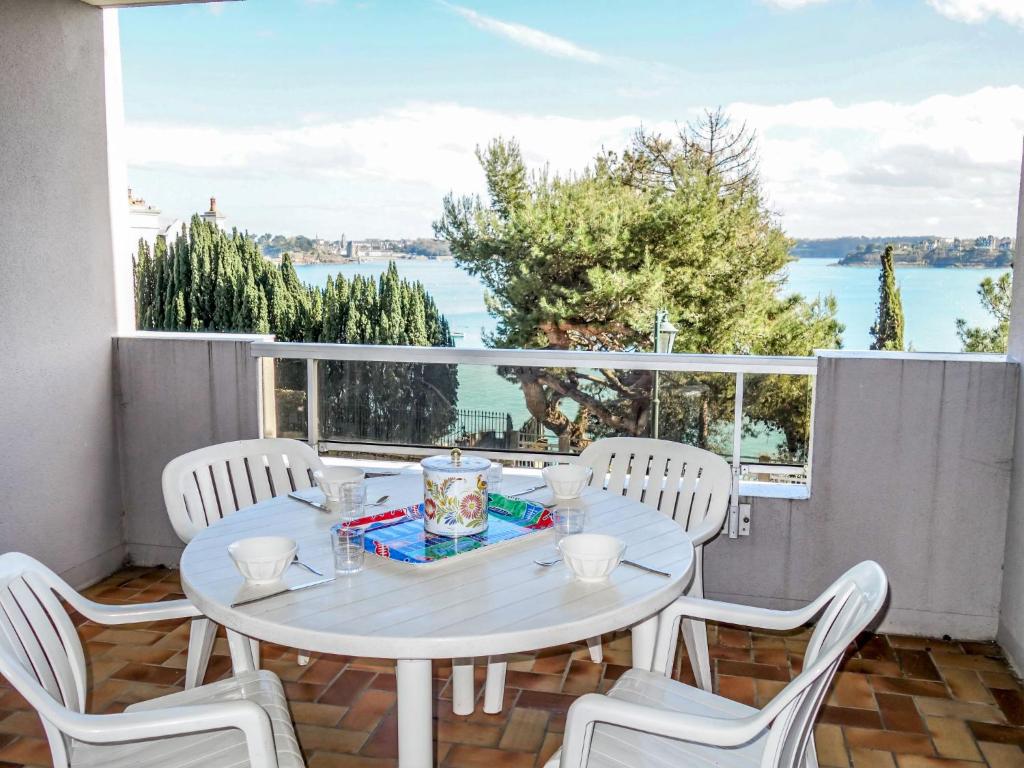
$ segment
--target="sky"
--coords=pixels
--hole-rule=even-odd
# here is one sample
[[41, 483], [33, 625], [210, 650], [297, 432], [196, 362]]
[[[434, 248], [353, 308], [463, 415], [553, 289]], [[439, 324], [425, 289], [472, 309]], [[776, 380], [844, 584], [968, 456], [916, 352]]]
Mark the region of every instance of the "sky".
[[430, 237], [445, 193], [482, 194], [485, 184], [473, 151], [498, 135], [518, 139], [529, 166], [564, 173], [582, 169], [602, 148], [622, 149], [638, 126], [665, 134], [718, 106], [756, 132], [766, 201], [790, 237], [917, 234], [964, 236], [1013, 233], [1024, 126], [1024, 0], [433, 0], [245, 0], [213, 4], [121, 9], [120, 14], [130, 183], [136, 194], [176, 218], [204, 209], [212, 194], [231, 225], [253, 232], [327, 237]]

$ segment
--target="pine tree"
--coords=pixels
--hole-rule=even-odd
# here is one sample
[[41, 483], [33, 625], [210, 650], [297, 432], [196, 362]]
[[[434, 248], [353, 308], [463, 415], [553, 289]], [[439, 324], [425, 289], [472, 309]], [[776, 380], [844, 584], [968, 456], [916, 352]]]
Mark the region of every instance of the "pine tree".
[[879, 298], [877, 319], [870, 332], [875, 339], [870, 348], [874, 350], [902, 351], [904, 347], [904, 318], [899, 287], [897, 286], [893, 261], [893, 245], [887, 245], [881, 259], [881, 269], [879, 279]]

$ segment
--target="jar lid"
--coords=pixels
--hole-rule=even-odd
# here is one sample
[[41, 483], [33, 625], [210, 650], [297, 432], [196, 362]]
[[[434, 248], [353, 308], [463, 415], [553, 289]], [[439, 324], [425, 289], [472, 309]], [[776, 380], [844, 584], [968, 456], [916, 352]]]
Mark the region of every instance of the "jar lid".
[[485, 458], [474, 456], [463, 456], [459, 448], [454, 448], [449, 455], [441, 455], [429, 457], [421, 461], [421, 466], [432, 471], [448, 472], [481, 471], [489, 468], [491, 462]]

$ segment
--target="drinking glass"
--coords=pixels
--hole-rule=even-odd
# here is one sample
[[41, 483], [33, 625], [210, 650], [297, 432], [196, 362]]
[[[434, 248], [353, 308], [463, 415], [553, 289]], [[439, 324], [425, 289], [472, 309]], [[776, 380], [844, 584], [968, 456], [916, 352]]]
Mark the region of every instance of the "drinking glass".
[[366, 501], [366, 488], [364, 483], [360, 482], [354, 482], [341, 485], [340, 502], [340, 512], [343, 520], [352, 520], [363, 516], [364, 509]]
[[329, 466], [313, 472], [314, 479], [324, 495], [328, 511], [336, 514], [344, 512], [344, 488], [348, 485], [355, 484], [362, 485], [365, 476], [361, 469], [345, 467]]
[[357, 573], [364, 568], [365, 553], [364, 544], [365, 532], [362, 527], [350, 527], [343, 525], [336, 525], [331, 528], [335, 573], [339, 575], [345, 575]]
[[554, 514], [554, 527], [559, 537], [581, 533], [584, 531], [585, 519], [585, 510], [578, 507], [560, 505], [556, 507]]
[[500, 489], [503, 481], [503, 465], [498, 462], [492, 462], [487, 473], [487, 489], [489, 493], [500, 493]]

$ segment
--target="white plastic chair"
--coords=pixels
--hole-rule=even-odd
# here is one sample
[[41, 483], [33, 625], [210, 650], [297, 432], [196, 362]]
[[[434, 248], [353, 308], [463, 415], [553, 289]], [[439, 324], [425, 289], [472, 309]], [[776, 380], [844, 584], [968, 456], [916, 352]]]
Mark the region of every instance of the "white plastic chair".
[[[594, 471], [589, 485], [626, 496], [656, 509], [678, 522], [690, 535], [695, 551], [694, 578], [685, 594], [694, 597], [704, 597], [702, 545], [719, 534], [725, 519], [731, 491], [731, 471], [727, 462], [717, 455], [702, 449], [671, 441], [646, 438], [616, 437], [595, 441], [575, 459], [575, 463], [590, 467]], [[682, 632], [698, 685], [709, 692], [713, 688], [705, 622], [697, 617], [683, 620]], [[492, 660], [488, 665], [483, 711], [491, 713], [499, 712], [502, 705], [506, 663]], [[588, 639], [592, 660], [598, 664], [602, 659], [601, 637]], [[649, 658], [654, 649], [634, 647], [634, 658]], [[473, 686], [470, 678], [466, 684]]]
[[[682, 597], [665, 611], [658, 635], [654, 671], [633, 669], [624, 674], [607, 695], [588, 694], [576, 700], [568, 711], [563, 748], [546, 764], [546, 768], [619, 768], [623, 766], [683, 766], [704, 765], [785, 768], [818, 766], [814, 752], [813, 723], [847, 647], [878, 614], [887, 593], [887, 578], [878, 564], [867, 560], [848, 571], [807, 608], [794, 611], [776, 611]], [[760, 710], [676, 681], [669, 677], [680, 618], [689, 617], [774, 630], [791, 630], [804, 624], [821, 614], [805, 653], [802, 672]]]
[[280, 681], [271, 672], [254, 672], [134, 705], [121, 714], [90, 715], [85, 713], [87, 686], [85, 657], [79, 637], [58, 596], [94, 622], [116, 624], [186, 618], [198, 615], [194, 607], [184, 600], [139, 605], [105, 606], [83, 598], [50, 569], [21, 552], [0, 555], [0, 672], [40, 715], [56, 768], [170, 768], [201, 765], [205, 768], [224, 768], [248, 765], [252, 768], [301, 768], [303, 764]]
[[[199, 532], [218, 520], [241, 509], [274, 497], [314, 487], [313, 472], [323, 466], [315, 450], [307, 444], [291, 439], [267, 438], [228, 442], [199, 449], [177, 457], [167, 464], [162, 475], [163, 494], [171, 524], [181, 540], [187, 544]], [[202, 682], [217, 629], [217, 625], [205, 618], [194, 620], [191, 642], [196, 642], [201, 661], [198, 682]], [[232, 657], [237, 669], [243, 669], [246, 650], [259, 665], [258, 642], [250, 641], [248, 650], [241, 646], [247, 639], [230, 630], [227, 634]], [[308, 663], [308, 657], [300, 654], [299, 663]]]

